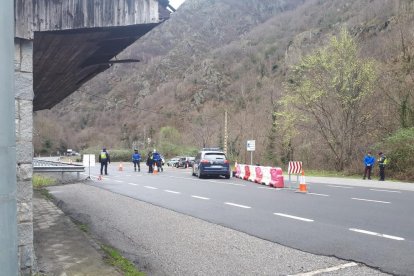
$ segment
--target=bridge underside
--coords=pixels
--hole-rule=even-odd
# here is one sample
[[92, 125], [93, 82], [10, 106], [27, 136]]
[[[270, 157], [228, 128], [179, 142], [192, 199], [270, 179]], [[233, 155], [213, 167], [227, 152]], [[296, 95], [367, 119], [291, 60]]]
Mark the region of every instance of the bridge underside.
[[159, 24], [157, 23], [144, 24], [115, 27], [109, 27], [38, 32], [34, 32], [33, 49], [33, 88], [34, 92], [33, 109], [34, 111], [51, 108], [65, 98], [78, 89], [83, 84], [101, 72], [109, 68], [113, 61], [111, 61], [114, 57], [142, 36]]

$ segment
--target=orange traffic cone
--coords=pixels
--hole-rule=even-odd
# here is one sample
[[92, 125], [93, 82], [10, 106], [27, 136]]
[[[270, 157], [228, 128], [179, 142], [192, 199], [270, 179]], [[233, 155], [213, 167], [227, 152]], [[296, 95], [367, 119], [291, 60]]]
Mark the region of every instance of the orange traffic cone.
[[305, 193], [307, 193], [307, 186], [305, 180], [305, 176], [303, 168], [302, 170], [302, 174], [301, 178], [298, 192]]
[[123, 171], [123, 168], [122, 161], [119, 165], [119, 166], [118, 170], [121, 171]]
[[100, 181], [103, 180], [102, 177], [102, 175], [99, 175], [97, 179], [98, 180]]
[[157, 164], [154, 164], [153, 173], [153, 174], [157, 174], [158, 173], [158, 169]]

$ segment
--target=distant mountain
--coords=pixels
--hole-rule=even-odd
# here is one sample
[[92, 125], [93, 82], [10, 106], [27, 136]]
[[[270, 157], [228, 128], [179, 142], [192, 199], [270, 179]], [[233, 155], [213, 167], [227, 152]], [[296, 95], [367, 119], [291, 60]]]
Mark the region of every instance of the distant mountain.
[[[221, 145], [223, 141], [224, 131], [224, 112], [228, 110], [228, 142], [232, 158], [248, 162], [248, 157], [245, 148], [246, 140], [256, 139], [255, 161], [260, 163], [279, 162], [283, 153], [278, 146], [283, 135], [270, 136], [274, 118], [271, 114], [279, 108], [277, 102], [284, 93], [283, 83], [290, 66], [298, 62], [302, 56], [323, 45], [344, 26], [349, 30], [359, 43], [361, 56], [373, 58], [381, 65], [399, 58], [398, 42], [399, 24], [397, 18], [403, 1], [375, 0], [352, 0], [346, 1], [324, 0], [186, 0], [179, 10], [166, 21], [124, 51], [119, 58], [137, 58], [141, 60], [139, 64], [117, 65], [93, 79], [78, 91], [49, 111], [40, 111], [35, 114], [35, 127], [39, 132], [35, 139], [35, 151], [45, 151], [46, 139], [52, 144], [47, 150], [55, 150], [70, 147], [78, 150], [105, 145], [111, 148], [130, 148], [134, 145], [145, 145], [150, 137], [156, 146], [162, 140], [159, 131], [162, 127], [174, 127], [180, 134], [179, 141], [168, 141], [173, 143], [190, 145], [196, 147]], [[322, 146], [315, 135], [310, 132], [295, 139], [297, 153], [303, 159], [319, 156], [318, 167], [329, 167], [329, 159], [317, 154]], [[361, 142], [363, 147], [379, 138], [382, 130], [393, 131], [397, 122], [390, 104], [382, 103], [379, 115], [373, 122], [387, 116], [379, 128], [375, 128], [366, 140]], [[377, 87], [375, 94], [381, 95], [381, 88]], [[278, 158], [269, 158], [269, 152]]]

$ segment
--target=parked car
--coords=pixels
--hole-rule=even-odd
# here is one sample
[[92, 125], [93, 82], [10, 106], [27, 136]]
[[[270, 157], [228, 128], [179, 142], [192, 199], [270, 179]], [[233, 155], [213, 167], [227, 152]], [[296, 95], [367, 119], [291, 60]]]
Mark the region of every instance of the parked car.
[[195, 159], [195, 157], [188, 157], [187, 160], [187, 166], [189, 167], [193, 167]]
[[176, 167], [179, 168], [181, 167], [186, 168], [188, 167], [187, 157], [180, 157], [178, 162], [176, 163]]
[[179, 161], [179, 157], [173, 157], [175, 158], [171, 158], [168, 162], [167, 160], [167, 166], [171, 166], [175, 167], [176, 163]]
[[192, 175], [201, 178], [208, 176], [223, 176], [227, 179], [229, 179], [231, 174], [230, 163], [227, 159], [226, 155], [222, 150], [215, 148], [203, 148], [197, 155], [194, 161], [194, 165], [192, 169]]

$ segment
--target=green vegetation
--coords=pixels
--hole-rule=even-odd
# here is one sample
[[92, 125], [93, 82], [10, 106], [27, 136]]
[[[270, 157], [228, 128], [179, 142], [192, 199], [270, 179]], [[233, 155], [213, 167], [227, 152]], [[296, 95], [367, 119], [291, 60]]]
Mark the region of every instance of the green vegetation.
[[327, 47], [319, 49], [314, 53], [303, 58], [298, 65], [294, 66], [286, 83], [287, 92], [282, 101], [285, 107], [285, 113], [296, 113], [302, 115], [299, 120], [315, 127], [318, 136], [326, 145], [330, 153], [328, 161], [334, 164], [336, 170], [341, 171], [350, 164], [356, 155], [355, 148], [355, 142], [365, 134], [366, 128], [372, 115], [364, 107], [367, 98], [372, 94], [373, 86], [376, 77], [373, 61], [359, 58], [356, 42], [346, 29], [342, 29], [339, 37], [333, 37]]
[[56, 184], [56, 180], [50, 177], [42, 176], [43, 175], [34, 174], [32, 179], [33, 187], [36, 188], [40, 188]]
[[106, 253], [107, 257], [106, 261], [110, 264], [118, 268], [123, 271], [125, 276], [145, 276], [146, 274], [137, 270], [133, 264], [128, 260], [121, 255], [117, 250], [109, 246], [103, 245], [101, 247], [104, 252]]
[[410, 180], [414, 179], [414, 127], [411, 128], [401, 129], [386, 139], [376, 147], [378, 150], [384, 152], [389, 160], [389, 164], [387, 166], [387, 174], [396, 178], [404, 180]]

